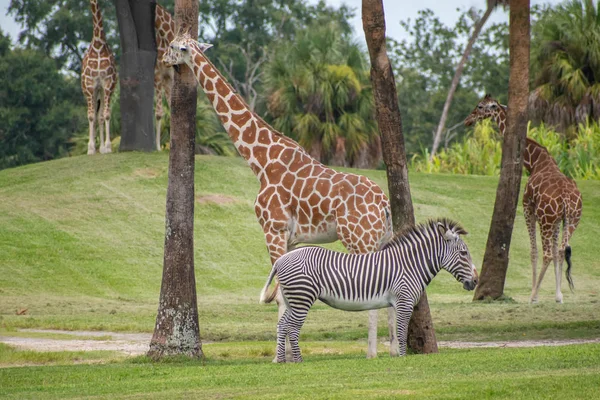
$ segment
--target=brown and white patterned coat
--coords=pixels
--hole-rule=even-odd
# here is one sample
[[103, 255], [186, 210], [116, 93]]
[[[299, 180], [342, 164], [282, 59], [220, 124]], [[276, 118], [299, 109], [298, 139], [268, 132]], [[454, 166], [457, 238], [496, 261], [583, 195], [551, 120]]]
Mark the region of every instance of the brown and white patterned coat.
[[[582, 197], [575, 182], [563, 174], [547, 149], [532, 139], [527, 138], [524, 156], [524, 166], [530, 174], [523, 196], [523, 209], [530, 239], [532, 274], [532, 287], [531, 302], [537, 302], [539, 289], [545, 273], [551, 261], [553, 261], [556, 279], [556, 302], [562, 303], [563, 297], [561, 290], [562, 267], [563, 261], [567, 261], [566, 277], [572, 290], [573, 284], [571, 277], [571, 249], [569, 241], [578, 225], [582, 214]], [[480, 120], [491, 118], [497, 123], [502, 136], [504, 136], [507, 118], [507, 111], [505, 106], [501, 105], [489, 95], [486, 95], [469, 116], [465, 120], [465, 125], [469, 126]], [[543, 262], [539, 277], [537, 277], [537, 261], [538, 257], [536, 237], [536, 221], [540, 226], [543, 254]], [[559, 238], [561, 223], [563, 227], [562, 241], [559, 247]]]

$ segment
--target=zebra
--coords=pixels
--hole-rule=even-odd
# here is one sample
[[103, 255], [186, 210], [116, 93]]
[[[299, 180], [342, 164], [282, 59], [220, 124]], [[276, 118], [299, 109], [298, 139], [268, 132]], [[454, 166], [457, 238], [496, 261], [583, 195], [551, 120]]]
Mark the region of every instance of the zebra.
[[376, 252], [365, 254], [347, 254], [315, 246], [302, 247], [286, 253], [275, 262], [260, 296], [260, 303], [268, 303], [274, 296], [267, 291], [276, 274], [287, 308], [277, 324], [277, 349], [276, 362], [285, 362], [285, 341], [287, 336], [292, 349], [293, 362], [302, 362], [302, 357], [298, 343], [299, 333], [309, 310], [317, 299], [334, 308], [350, 311], [360, 311], [395, 306], [400, 357], [406, 355], [406, 349], [408, 325], [414, 306], [429, 283], [442, 268], [447, 270], [468, 290], [472, 290], [477, 286], [478, 275], [467, 246], [460, 236], [468, 234], [458, 223], [443, 218], [407, 228]]

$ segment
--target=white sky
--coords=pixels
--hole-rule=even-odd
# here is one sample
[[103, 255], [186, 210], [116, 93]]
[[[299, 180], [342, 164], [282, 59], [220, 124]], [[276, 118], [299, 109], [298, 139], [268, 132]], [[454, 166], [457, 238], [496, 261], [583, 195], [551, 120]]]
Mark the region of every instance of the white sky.
[[[485, 0], [456, 0], [452, 1], [442, 0], [384, 0], [384, 7], [386, 18], [386, 32], [388, 36], [398, 40], [408, 37], [398, 22], [408, 18], [415, 19], [418, 11], [427, 8], [432, 9], [442, 22], [448, 25], [453, 25], [460, 13], [455, 10], [458, 8], [467, 9], [473, 6], [482, 9], [487, 5]], [[14, 21], [12, 17], [7, 15], [7, 10], [10, 0], [0, 0], [0, 28], [11, 36], [14, 43], [21, 28]], [[361, 17], [361, 8], [362, 0], [326, 0], [327, 4], [338, 6], [343, 3], [355, 9], [356, 15], [352, 22], [357, 38], [364, 40]], [[499, 8], [490, 17], [490, 22], [508, 21], [508, 11]], [[544, 3], [559, 4], [561, 0], [531, 0], [531, 5]], [[314, 4], [318, 0], [308, 0]]]

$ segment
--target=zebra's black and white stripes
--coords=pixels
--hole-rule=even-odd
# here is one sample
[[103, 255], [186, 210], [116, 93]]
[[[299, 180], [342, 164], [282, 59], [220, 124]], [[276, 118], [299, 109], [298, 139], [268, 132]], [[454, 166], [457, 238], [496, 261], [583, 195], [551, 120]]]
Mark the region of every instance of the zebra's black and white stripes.
[[299, 332], [311, 307], [317, 299], [335, 308], [351, 311], [367, 310], [395, 306], [396, 312], [400, 356], [406, 354], [407, 327], [414, 306], [425, 288], [442, 268], [448, 270], [468, 290], [474, 289], [477, 282], [477, 274], [467, 247], [459, 235], [467, 233], [457, 223], [444, 219], [440, 219], [407, 229], [377, 252], [366, 254], [348, 254], [336, 252], [319, 247], [303, 247], [287, 253], [276, 261], [261, 294], [261, 302], [265, 302], [269, 285], [276, 274], [278, 278], [285, 302], [288, 308], [278, 323], [277, 362], [285, 362], [285, 338], [289, 337], [295, 363], [302, 360], [298, 343]]

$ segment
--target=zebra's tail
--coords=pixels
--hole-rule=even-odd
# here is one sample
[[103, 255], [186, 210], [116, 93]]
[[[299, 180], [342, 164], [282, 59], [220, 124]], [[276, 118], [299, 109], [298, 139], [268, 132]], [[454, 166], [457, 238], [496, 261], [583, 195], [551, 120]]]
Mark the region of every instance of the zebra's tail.
[[276, 268], [276, 264], [274, 264], [270, 274], [261, 292], [260, 297], [259, 304], [267, 304], [272, 302], [275, 298], [277, 294], [278, 286], [279, 285], [277, 282], [275, 289], [269, 294], [268, 291], [270, 285], [277, 271]]

